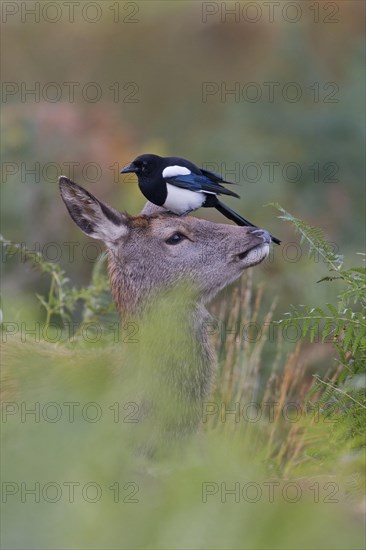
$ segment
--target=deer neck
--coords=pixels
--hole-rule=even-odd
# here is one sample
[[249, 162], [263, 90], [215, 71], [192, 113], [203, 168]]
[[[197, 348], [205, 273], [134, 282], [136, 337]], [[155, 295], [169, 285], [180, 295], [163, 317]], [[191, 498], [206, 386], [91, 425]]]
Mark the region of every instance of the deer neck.
[[175, 387], [179, 387], [181, 396], [189, 394], [198, 401], [209, 394], [214, 364], [214, 354], [209, 340], [207, 328], [210, 322], [210, 316], [202, 302], [193, 295], [188, 300], [186, 295], [175, 294], [174, 289], [157, 292], [156, 288], [150, 288], [145, 279], [140, 285], [132, 278], [121, 272], [111, 261], [109, 267], [109, 272], [113, 296], [124, 327], [127, 322], [137, 323], [139, 328], [138, 340], [142, 350], [152, 350], [151, 363], [159, 363]]

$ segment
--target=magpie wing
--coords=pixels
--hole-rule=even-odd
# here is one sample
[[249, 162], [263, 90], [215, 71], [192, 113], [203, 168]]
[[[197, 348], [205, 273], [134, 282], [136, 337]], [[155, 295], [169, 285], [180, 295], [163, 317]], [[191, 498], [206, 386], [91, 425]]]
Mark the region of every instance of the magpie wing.
[[211, 180], [215, 182], [220, 182], [228, 184], [237, 185], [233, 182], [230, 182], [226, 180], [223, 179], [222, 176], [216, 173], [206, 169], [200, 168], [200, 170], [202, 173], [202, 174], [206, 176]]
[[239, 198], [239, 195], [227, 189], [215, 181], [213, 181], [206, 176], [192, 173], [185, 175], [178, 175], [166, 178], [163, 179], [170, 184], [180, 188], [190, 190], [196, 192], [205, 192], [210, 194], [221, 195], [219, 194], [233, 196]]

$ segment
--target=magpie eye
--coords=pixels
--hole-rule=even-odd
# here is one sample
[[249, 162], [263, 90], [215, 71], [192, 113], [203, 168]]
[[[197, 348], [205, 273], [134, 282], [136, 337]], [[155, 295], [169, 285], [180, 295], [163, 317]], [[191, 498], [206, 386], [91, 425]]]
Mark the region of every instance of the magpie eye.
[[177, 232], [178, 233], [175, 233], [165, 241], [167, 245], [168, 244], [171, 245], [175, 245], [181, 242], [185, 239], [186, 239], [186, 236], [181, 233]]

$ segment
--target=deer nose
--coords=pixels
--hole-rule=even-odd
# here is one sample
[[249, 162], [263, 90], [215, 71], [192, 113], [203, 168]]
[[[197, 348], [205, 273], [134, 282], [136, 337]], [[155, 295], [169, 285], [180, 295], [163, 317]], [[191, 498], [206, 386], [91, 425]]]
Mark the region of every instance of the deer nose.
[[265, 230], [259, 229], [255, 229], [251, 231], [250, 232], [250, 233], [259, 237], [260, 238], [262, 238], [265, 243], [270, 243], [271, 241], [271, 237], [269, 233]]

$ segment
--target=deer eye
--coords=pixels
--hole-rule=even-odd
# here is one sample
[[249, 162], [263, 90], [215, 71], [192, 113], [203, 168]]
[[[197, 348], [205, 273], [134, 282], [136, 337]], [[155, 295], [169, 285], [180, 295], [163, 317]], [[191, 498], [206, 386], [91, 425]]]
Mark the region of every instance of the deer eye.
[[179, 232], [177, 232], [175, 233], [165, 241], [167, 243], [165, 244], [174, 245], [178, 244], [188, 237]]

